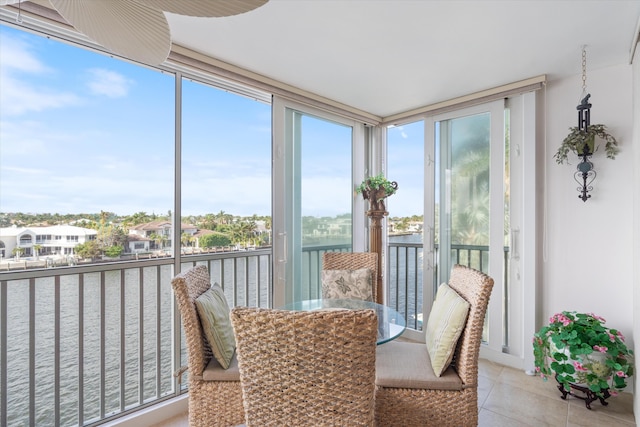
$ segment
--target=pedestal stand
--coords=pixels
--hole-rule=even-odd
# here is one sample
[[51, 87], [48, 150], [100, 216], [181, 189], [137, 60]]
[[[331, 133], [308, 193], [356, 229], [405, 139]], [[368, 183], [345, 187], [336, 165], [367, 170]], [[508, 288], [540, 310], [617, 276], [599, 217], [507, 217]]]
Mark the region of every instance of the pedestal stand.
[[[570, 384], [570, 391], [565, 390], [564, 386], [558, 382], [558, 389], [562, 394], [561, 398], [565, 401], [568, 395], [584, 400], [587, 409], [591, 410], [591, 403], [596, 400], [600, 400], [600, 403], [604, 406], [608, 406], [607, 398], [611, 397], [608, 389], [604, 390], [602, 397], [597, 395], [587, 387], [574, 384]], [[574, 389], [584, 394], [582, 395], [578, 395], [574, 393]], [[557, 382], [557, 376], [556, 379]]]
[[383, 295], [382, 250], [382, 219], [389, 214], [386, 210], [370, 210], [366, 212], [370, 220], [370, 240], [369, 251], [374, 252], [378, 254], [377, 268], [378, 274], [377, 272], [376, 285], [377, 303], [383, 304]]

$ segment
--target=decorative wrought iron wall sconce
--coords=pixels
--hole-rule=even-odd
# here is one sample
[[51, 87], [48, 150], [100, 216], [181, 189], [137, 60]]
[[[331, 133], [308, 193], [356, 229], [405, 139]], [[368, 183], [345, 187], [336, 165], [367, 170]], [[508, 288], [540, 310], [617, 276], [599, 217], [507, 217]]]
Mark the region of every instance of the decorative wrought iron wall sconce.
[[596, 150], [596, 138], [605, 142], [604, 150], [607, 158], [614, 159], [618, 151], [616, 138], [607, 133], [605, 125], [599, 124], [591, 125], [590, 120], [590, 110], [592, 106], [588, 99], [592, 96], [586, 92], [586, 52], [583, 46], [582, 55], [582, 99], [577, 107], [578, 113], [578, 127], [570, 127], [570, 132], [565, 138], [554, 156], [558, 164], [569, 163], [568, 153], [575, 153], [580, 160], [573, 177], [579, 185], [577, 189], [580, 194], [578, 198], [585, 202], [592, 196], [588, 193], [593, 190], [592, 183], [597, 175], [591, 159]]
[[[578, 197], [584, 202], [592, 196], [588, 192], [593, 190], [591, 184], [597, 175], [593, 167], [593, 163], [589, 160], [593, 154], [594, 141], [592, 141], [591, 148], [588, 139], [589, 137], [585, 136], [582, 147], [582, 153], [580, 153], [581, 161], [577, 166], [577, 170], [574, 174], [574, 178], [580, 186], [577, 190], [581, 193]], [[591, 95], [587, 94], [581, 101], [581, 103], [576, 107], [578, 111], [578, 131], [586, 133], [590, 123], [590, 109], [592, 104], [588, 102]]]

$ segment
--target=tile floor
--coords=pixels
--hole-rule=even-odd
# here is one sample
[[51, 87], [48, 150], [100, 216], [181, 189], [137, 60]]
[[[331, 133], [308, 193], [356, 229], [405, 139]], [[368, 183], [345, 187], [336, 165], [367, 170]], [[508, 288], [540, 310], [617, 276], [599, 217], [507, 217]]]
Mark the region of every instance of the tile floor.
[[[617, 397], [609, 399], [609, 404], [606, 408], [597, 401], [591, 404], [592, 409], [588, 410], [585, 406], [584, 401], [571, 397], [566, 400], [562, 400], [554, 382], [550, 380], [546, 382], [538, 377], [528, 376], [521, 371], [483, 360], [480, 360], [478, 398], [480, 427], [519, 427], [523, 426], [542, 427], [584, 427], [595, 426], [636, 427], [633, 412], [633, 396], [629, 393], [622, 393]], [[170, 419], [154, 427], [188, 427], [187, 414]]]
[[478, 398], [480, 427], [516, 427], [523, 426], [576, 427], [601, 426], [636, 427], [633, 412], [633, 395], [629, 393], [622, 393], [616, 397], [608, 398], [609, 405], [605, 407], [598, 401], [591, 403], [591, 410], [586, 409], [584, 401], [570, 396], [566, 400], [562, 400], [555, 381], [551, 380], [545, 381], [536, 376], [528, 376], [524, 372], [483, 360], [481, 360], [479, 367], [479, 381]]

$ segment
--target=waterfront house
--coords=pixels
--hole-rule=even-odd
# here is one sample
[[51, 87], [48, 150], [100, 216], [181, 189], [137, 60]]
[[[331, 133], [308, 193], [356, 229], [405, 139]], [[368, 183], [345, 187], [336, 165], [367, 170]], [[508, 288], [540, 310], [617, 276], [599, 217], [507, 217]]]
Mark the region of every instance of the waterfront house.
[[[122, 416], [139, 417], [134, 423], [151, 424], [185, 409], [186, 386], [170, 376], [180, 363], [180, 332], [173, 317], [160, 310], [172, 308], [167, 285], [175, 270], [204, 262], [225, 287], [231, 305], [281, 306], [295, 295], [312, 295], [319, 254], [301, 244], [302, 202], [316, 202], [314, 213], [343, 199], [351, 219], [351, 243], [333, 248], [357, 251], [368, 250], [367, 204], [352, 191], [366, 176], [391, 171], [404, 175], [388, 206], [392, 211], [406, 196], [424, 218], [420, 243], [401, 245], [385, 240], [386, 276], [401, 270], [394, 262], [397, 246], [414, 256], [424, 275], [416, 305], [407, 308], [407, 339], [424, 339], [418, 320], [428, 314], [434, 290], [454, 262], [475, 262], [499, 281], [492, 294], [487, 323], [489, 332], [481, 354], [486, 363], [508, 366], [521, 375], [532, 368], [531, 336], [552, 314], [564, 310], [594, 312], [622, 331], [638, 354], [640, 346], [640, 161], [640, 5], [636, 0], [562, 1], [271, 1], [253, 12], [226, 18], [201, 18], [167, 14], [173, 44], [168, 59], [157, 67], [125, 60], [138, 78], [136, 84], [159, 80], [152, 101], [136, 111], [137, 141], [124, 151], [132, 160], [116, 170], [121, 174], [145, 170], [130, 180], [141, 198], [151, 184], [166, 188], [156, 193], [177, 216], [215, 197], [213, 192], [224, 187], [241, 200], [265, 197], [273, 220], [271, 248], [241, 253], [184, 255], [174, 249], [174, 257], [46, 272], [1, 272], [0, 320], [17, 317], [1, 331], [24, 346], [9, 349], [25, 356], [16, 360], [0, 349], [3, 384], [22, 383], [23, 406], [8, 408], [6, 393], [0, 399], [0, 417], [18, 417], [20, 424], [48, 423], [53, 415], [72, 424], [99, 423]], [[458, 244], [445, 233], [454, 222], [448, 208], [462, 211], [481, 187], [467, 175], [460, 180], [467, 192], [448, 201], [447, 184], [452, 175], [445, 156], [459, 154], [449, 137], [468, 118], [492, 118], [480, 124], [490, 148], [489, 198], [491, 216], [476, 215], [477, 223], [491, 223], [490, 244]], [[604, 123], [619, 142], [620, 153], [612, 162], [599, 150], [592, 158], [597, 174], [586, 201], [579, 200], [574, 174], [578, 158], [559, 166], [552, 156], [578, 118], [576, 107], [588, 90], [592, 97], [592, 123]], [[215, 113], [233, 108], [223, 105], [202, 112], [187, 92], [212, 100], [217, 92], [267, 105], [268, 141], [263, 162], [271, 174], [252, 176], [250, 192], [238, 184], [260, 164], [240, 164], [242, 156], [224, 157], [227, 151], [251, 152], [243, 145], [213, 140], [222, 129], [251, 130], [264, 110], [235, 109], [253, 117], [237, 122], [218, 120]], [[3, 28], [20, 31], [16, 47], [32, 33], [67, 42], [73, 50], [101, 48], [71, 27], [45, 0], [0, 7]], [[492, 425], [544, 424], [547, 407], [530, 409], [539, 392], [515, 387], [512, 400], [505, 387], [522, 382], [514, 373], [491, 391], [513, 406], [502, 407], [488, 397], [480, 415]], [[70, 317], [98, 334], [83, 334], [77, 326], [45, 330], [47, 335], [36, 340], [34, 323], [50, 329], [60, 324], [62, 302], [52, 305], [50, 317], [41, 322], [35, 300], [36, 291], [75, 296], [72, 305], [87, 304]], [[585, 415], [570, 403], [561, 424], [633, 425], [634, 419], [612, 419], [601, 410]], [[303, 160], [317, 172], [344, 160], [348, 170], [338, 178], [321, 176], [320, 184], [302, 189]], [[65, 342], [78, 343], [69, 363], [48, 354], [36, 361], [36, 343], [55, 349]], [[7, 150], [7, 139], [28, 130], [28, 115], [10, 123], [2, 110], [2, 150]], [[193, 158], [212, 145], [218, 161], [184, 169], [173, 153]], [[44, 410], [35, 402], [36, 378], [52, 378], [50, 397]], [[1, 201], [11, 177], [31, 169], [7, 168], [2, 152]], [[186, 115], [144, 116], [164, 101]], [[63, 74], [70, 79], [96, 67], [94, 63], [65, 59], [64, 63], [82, 68]], [[315, 120], [330, 124], [333, 133], [314, 134], [300, 131]], [[36, 62], [6, 62], [23, 73], [49, 69]], [[207, 124], [205, 142], [198, 146], [188, 133], [202, 123]], [[640, 410], [640, 383], [636, 374], [631, 392], [636, 418]], [[401, 305], [392, 291], [395, 282], [385, 278], [386, 302]], [[81, 396], [69, 404], [60, 389], [79, 389]], [[180, 231], [163, 224], [162, 234], [178, 242]], [[404, 139], [420, 140], [419, 151], [405, 152]], [[242, 173], [214, 175], [226, 162]], [[70, 144], [66, 149], [70, 160], [87, 152]], [[149, 337], [131, 338], [126, 332], [148, 328]], [[111, 87], [99, 104], [106, 105], [119, 93]], [[404, 168], [401, 159], [419, 160], [417, 168]], [[102, 297], [112, 291], [115, 304], [106, 308]], [[84, 180], [79, 174], [70, 182], [77, 193]], [[23, 294], [29, 310], [12, 308]], [[242, 281], [248, 271], [259, 277], [256, 284]], [[132, 314], [116, 310], [132, 300]], [[77, 363], [79, 354], [96, 363]], [[145, 149], [136, 159], [132, 152], [140, 145]], [[30, 99], [22, 89], [14, 100]], [[486, 212], [476, 207], [459, 215]], [[334, 157], [316, 161], [321, 151]], [[75, 368], [61, 376], [61, 365]], [[116, 117], [117, 106], [111, 112], [99, 118]], [[125, 195], [125, 185], [111, 190]], [[13, 104], [1, 105], [15, 115]], [[171, 332], [155, 333], [165, 325]], [[116, 176], [104, 174], [106, 184]], [[1, 46], [2, 59], [10, 50]], [[76, 135], [74, 123], [67, 135]]]
[[131, 233], [127, 237], [127, 248], [125, 248], [125, 252], [134, 254], [139, 253], [145, 253], [150, 251], [150, 245], [152, 242], [151, 238]]
[[[68, 225], [55, 225], [57, 226], [35, 227], [10, 227], [0, 228], [0, 259], [5, 259], [11, 257], [15, 248], [21, 248], [23, 252], [16, 258], [25, 257], [33, 257], [34, 259], [40, 256], [74, 256], [74, 247], [91, 240], [95, 240], [97, 234], [97, 230]], [[36, 252], [35, 246], [40, 247]]]
[[[129, 235], [131, 235], [148, 238], [151, 242], [151, 249], [157, 249], [172, 248], [172, 225], [171, 221], [162, 220], [158, 220], [129, 227]], [[181, 232], [193, 236], [197, 233], [198, 229], [196, 226], [182, 223], [181, 226]], [[152, 240], [154, 236], [159, 240], [156, 241]]]

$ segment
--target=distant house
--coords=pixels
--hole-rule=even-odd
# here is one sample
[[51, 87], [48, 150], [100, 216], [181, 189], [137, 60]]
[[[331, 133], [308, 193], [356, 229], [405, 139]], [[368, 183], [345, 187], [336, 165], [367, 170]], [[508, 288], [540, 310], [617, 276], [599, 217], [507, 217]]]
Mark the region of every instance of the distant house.
[[146, 237], [135, 234], [129, 234], [127, 238], [127, 244], [126, 242], [127, 247], [125, 248], [125, 252], [134, 254], [138, 253], [142, 253], [149, 252], [150, 250], [151, 239]]
[[[149, 239], [149, 249], [157, 249], [172, 248], [172, 226], [171, 221], [165, 220], [160, 220], [129, 227], [129, 236], [139, 236]], [[182, 223], [181, 226], [181, 232], [194, 236], [198, 230], [196, 226]], [[153, 240], [156, 236], [163, 240]]]
[[[73, 255], [75, 246], [91, 240], [95, 240], [97, 235], [96, 230], [68, 225], [54, 225], [56, 226], [38, 227], [15, 227], [0, 228], [0, 257], [5, 258], [13, 256], [13, 250], [17, 247], [24, 249], [21, 256], [25, 257], [53, 255]], [[40, 246], [37, 255], [34, 247], [36, 245]]]

